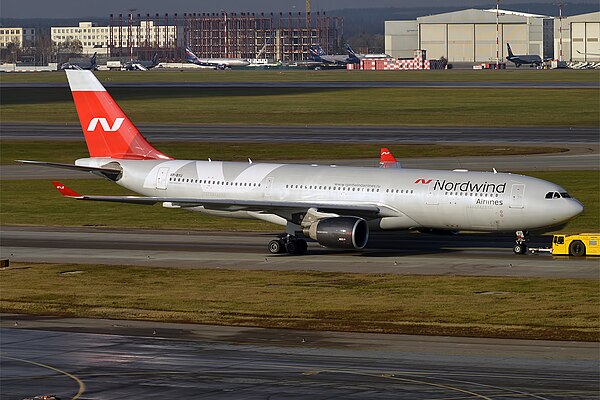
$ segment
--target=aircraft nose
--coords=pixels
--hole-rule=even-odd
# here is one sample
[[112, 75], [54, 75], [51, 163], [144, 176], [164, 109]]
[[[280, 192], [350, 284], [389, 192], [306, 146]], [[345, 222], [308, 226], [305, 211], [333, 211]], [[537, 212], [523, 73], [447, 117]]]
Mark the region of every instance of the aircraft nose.
[[581, 203], [574, 199], [569, 199], [569, 201], [565, 205], [563, 210], [563, 214], [565, 217], [565, 219], [569, 219], [574, 218], [583, 212], [583, 206]]
[[569, 218], [573, 218], [578, 215], [584, 211], [584, 207], [579, 201], [573, 199], [573, 200], [569, 201], [568, 210], [568, 212]]

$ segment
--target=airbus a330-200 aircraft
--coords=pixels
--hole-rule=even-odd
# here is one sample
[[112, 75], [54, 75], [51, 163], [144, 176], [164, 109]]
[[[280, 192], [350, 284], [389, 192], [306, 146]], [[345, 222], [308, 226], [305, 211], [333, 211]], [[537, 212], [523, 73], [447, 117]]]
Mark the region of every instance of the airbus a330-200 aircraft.
[[[269, 242], [270, 253], [303, 254], [307, 248], [306, 239], [312, 239], [326, 247], [346, 249], [362, 249], [367, 243], [370, 230], [463, 230], [493, 232], [542, 231], [559, 226], [582, 212], [583, 206], [558, 185], [536, 178], [507, 173], [406, 169], [401, 167], [386, 149], [382, 152], [382, 168], [204, 161], [172, 159], [150, 145], [107, 92], [91, 71], [73, 71], [66, 72], [89, 152], [91, 157], [76, 160], [74, 165], [31, 161], [23, 162], [87, 171], [104, 177], [142, 196], [111, 196], [81, 195], [57, 182], [55, 186], [64, 196], [79, 200], [118, 202], [152, 205], [160, 202], [163, 207], [190, 210], [223, 217], [258, 219], [285, 226], [286, 234]], [[526, 249], [526, 235], [518, 232], [514, 252], [523, 254]]]

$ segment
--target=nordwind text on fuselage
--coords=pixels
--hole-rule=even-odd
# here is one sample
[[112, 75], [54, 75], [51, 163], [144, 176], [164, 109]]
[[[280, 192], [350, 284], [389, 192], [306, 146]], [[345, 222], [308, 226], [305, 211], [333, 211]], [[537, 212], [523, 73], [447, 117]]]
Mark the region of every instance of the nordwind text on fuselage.
[[438, 178], [434, 183], [433, 190], [457, 191], [466, 192], [491, 193], [496, 193], [501, 194], [505, 193], [506, 187], [506, 183], [488, 183], [487, 181], [482, 183], [474, 183], [470, 180], [465, 182], [455, 182], [444, 180], [440, 181]]

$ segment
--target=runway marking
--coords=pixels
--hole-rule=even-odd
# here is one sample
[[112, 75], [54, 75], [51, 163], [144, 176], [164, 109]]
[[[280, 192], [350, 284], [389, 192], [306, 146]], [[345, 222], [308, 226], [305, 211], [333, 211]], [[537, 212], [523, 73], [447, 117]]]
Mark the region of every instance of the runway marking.
[[0, 355], [0, 358], [3, 358], [11, 360], [31, 364], [40, 367], [52, 370], [66, 376], [71, 379], [78, 383], [79, 390], [71, 400], [76, 400], [84, 393], [85, 389], [85, 383], [77, 377], [63, 370], [44, 364], [33, 361], [8, 356], [4, 355]]
[[[435, 400], [463, 400], [474, 396], [479, 398], [490, 399], [490, 394], [485, 395], [447, 385], [436, 384], [431, 382], [416, 380], [394, 376], [394, 374], [403, 374], [401, 373], [363, 373], [355, 371], [321, 369], [319, 370], [309, 370], [301, 373], [306, 376], [317, 375], [323, 372], [333, 372], [366, 376], [380, 378], [402, 380], [425, 385], [441, 387], [447, 389], [460, 392], [469, 395], [469, 397], [462, 396], [458, 397], [444, 397]], [[575, 391], [568, 391], [560, 390], [549, 392], [527, 393], [505, 388], [471, 382], [461, 381], [457, 381], [463, 383], [467, 383], [479, 386], [485, 386], [500, 390], [499, 394], [495, 392], [493, 396], [525, 397], [544, 398], [539, 396], [552, 395], [567, 395], [571, 394], [578, 395], [583, 395], [591, 393], [585, 390]], [[195, 375], [202, 373], [214, 372], [214, 370], [205, 370], [201, 371], [156, 371], [105, 373], [90, 373], [79, 376], [90, 379], [105, 377], [120, 376], [136, 376], [169, 375], [173, 376], [190, 375]], [[274, 365], [266, 365], [260, 364], [259, 367], [287, 368], [296, 369], [304, 369], [304, 367], [296, 366]], [[410, 374], [426, 374], [416, 372]], [[432, 377], [435, 379], [445, 379], [443, 378]]]
[[[390, 374], [382, 374], [370, 373], [348, 370], [329, 369], [325, 368], [326, 369], [320, 369], [321, 372], [326, 372], [346, 374], [364, 376], [388, 379], [402, 381], [435, 387], [455, 391], [485, 400], [492, 400], [491, 398], [481, 394], [464, 389], [452, 386], [414, 379], [397, 377]], [[268, 364], [260, 366], [269, 366], [275, 368], [307, 369], [305, 367], [284, 365]]]

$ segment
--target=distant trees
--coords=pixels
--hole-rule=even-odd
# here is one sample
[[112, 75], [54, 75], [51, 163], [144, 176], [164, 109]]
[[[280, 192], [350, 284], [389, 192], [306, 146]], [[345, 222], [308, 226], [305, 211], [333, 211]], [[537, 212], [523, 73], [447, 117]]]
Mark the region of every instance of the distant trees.
[[39, 35], [33, 44], [27, 47], [21, 47], [19, 43], [14, 42], [10, 43], [0, 51], [0, 61], [7, 63], [14, 63], [21, 62], [33, 65], [46, 65], [52, 62], [62, 63], [67, 61], [71, 58], [81, 57], [83, 48], [82, 43], [78, 40], [70, 40], [60, 43], [53, 42], [49, 35]]
[[365, 54], [372, 53], [384, 53], [384, 46], [384, 34], [362, 32], [360, 34], [349, 37], [347, 41], [356, 52]]

